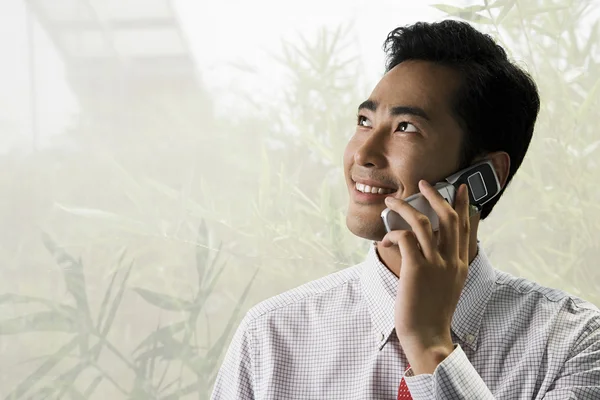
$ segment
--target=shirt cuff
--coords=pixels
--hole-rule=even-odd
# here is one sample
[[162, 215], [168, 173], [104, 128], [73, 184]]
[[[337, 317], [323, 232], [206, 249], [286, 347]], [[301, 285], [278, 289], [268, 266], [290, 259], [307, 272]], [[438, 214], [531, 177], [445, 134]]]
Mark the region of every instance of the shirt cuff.
[[404, 378], [412, 397], [414, 400], [425, 399], [494, 399], [494, 397], [468, 359], [459, 344], [454, 344], [453, 352], [440, 363], [436, 368], [433, 374], [421, 374], [415, 376], [411, 368], [405, 372]]

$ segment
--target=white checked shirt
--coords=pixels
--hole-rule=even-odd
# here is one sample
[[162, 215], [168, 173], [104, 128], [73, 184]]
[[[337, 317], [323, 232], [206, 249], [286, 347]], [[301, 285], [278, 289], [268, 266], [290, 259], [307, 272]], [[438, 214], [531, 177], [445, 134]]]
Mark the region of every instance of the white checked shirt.
[[412, 369], [406, 372], [407, 360], [399, 344], [394, 327], [394, 308], [398, 278], [381, 263], [373, 245], [364, 262], [306, 284], [262, 302], [249, 310], [234, 336], [216, 380], [212, 400], [246, 399], [269, 400], [323, 399], [332, 400], [395, 400], [400, 382], [404, 376], [413, 399], [535, 399], [554, 400], [577, 399], [600, 399], [600, 311], [592, 304], [558, 290], [548, 288], [494, 269], [478, 241], [478, 254], [470, 265], [467, 279], [450, 326], [455, 349], [432, 373], [412, 376]]

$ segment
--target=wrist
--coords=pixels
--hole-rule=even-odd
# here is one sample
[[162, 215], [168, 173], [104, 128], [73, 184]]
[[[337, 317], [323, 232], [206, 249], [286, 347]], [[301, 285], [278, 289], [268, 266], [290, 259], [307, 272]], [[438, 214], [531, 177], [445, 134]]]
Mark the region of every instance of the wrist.
[[451, 338], [450, 338], [439, 341], [426, 343], [419, 341], [408, 343], [402, 343], [402, 347], [410, 365], [414, 375], [425, 374], [433, 374], [438, 365], [446, 359], [454, 350], [454, 345]]

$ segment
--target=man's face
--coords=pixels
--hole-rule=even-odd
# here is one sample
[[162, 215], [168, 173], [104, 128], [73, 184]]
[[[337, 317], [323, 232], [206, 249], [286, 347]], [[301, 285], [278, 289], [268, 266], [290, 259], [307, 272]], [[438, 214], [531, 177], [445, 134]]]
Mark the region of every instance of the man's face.
[[[344, 155], [344, 170], [349, 192], [349, 206], [347, 216], [347, 226], [355, 235], [371, 240], [380, 241], [386, 233], [380, 214], [386, 207], [384, 201], [385, 196], [404, 198], [419, 192], [418, 183], [421, 178], [433, 184], [458, 171], [462, 132], [451, 111], [452, 100], [460, 84], [458, 73], [452, 69], [429, 62], [412, 60], [400, 63], [386, 74], [377, 85], [366, 102], [359, 109], [356, 131], [346, 147]], [[369, 195], [363, 192], [369, 189], [363, 185], [371, 186]]]

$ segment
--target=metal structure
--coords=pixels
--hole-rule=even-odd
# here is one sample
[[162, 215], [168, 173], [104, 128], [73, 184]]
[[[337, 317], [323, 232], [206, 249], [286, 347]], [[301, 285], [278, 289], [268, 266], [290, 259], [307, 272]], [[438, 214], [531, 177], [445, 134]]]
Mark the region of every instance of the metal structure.
[[[199, 102], [202, 107], [209, 106], [198, 79], [195, 65], [176, 14], [169, 0], [25, 0], [29, 11], [39, 22], [50, 38], [65, 63], [68, 82], [79, 101], [83, 112], [97, 120], [110, 120], [122, 125], [124, 118], [130, 123], [135, 114], [143, 114], [148, 102], [163, 103], [178, 108], [178, 103]], [[186, 105], [181, 103], [181, 109], [185, 111]]]

